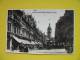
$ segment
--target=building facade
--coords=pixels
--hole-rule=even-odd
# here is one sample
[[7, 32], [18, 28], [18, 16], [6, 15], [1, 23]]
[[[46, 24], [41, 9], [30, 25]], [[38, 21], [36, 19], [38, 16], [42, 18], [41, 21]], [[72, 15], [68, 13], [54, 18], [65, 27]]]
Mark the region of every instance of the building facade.
[[62, 16], [58, 22], [56, 24], [55, 37], [55, 41], [57, 49], [58, 48], [65, 48], [66, 49], [68, 53], [72, 53], [73, 49], [73, 45], [74, 31], [74, 14], [73, 10], [66, 10], [64, 16]]
[[42, 47], [43, 45], [42, 46], [42, 42], [43, 38], [42, 40], [43, 36], [42, 37], [43, 33], [39, 31], [39, 30], [36, 26], [36, 22], [32, 16], [33, 15], [26, 15], [23, 11], [19, 10], [8, 10], [8, 14], [7, 25], [7, 49], [12, 51], [13, 50], [28, 51], [28, 49], [33, 49], [38, 47]]

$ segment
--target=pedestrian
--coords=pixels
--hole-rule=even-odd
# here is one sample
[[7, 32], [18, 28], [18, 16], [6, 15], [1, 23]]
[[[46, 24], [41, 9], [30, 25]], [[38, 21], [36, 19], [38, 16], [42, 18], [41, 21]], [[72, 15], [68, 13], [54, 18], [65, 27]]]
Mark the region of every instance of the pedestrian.
[[28, 48], [25, 44], [24, 48], [24, 52], [28, 52]]

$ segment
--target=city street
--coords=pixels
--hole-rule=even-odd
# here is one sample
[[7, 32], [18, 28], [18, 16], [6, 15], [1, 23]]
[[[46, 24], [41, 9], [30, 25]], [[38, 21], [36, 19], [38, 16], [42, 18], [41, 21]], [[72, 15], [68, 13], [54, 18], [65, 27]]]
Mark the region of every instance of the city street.
[[[74, 29], [74, 11], [72, 10], [35, 10], [37, 11], [33, 10], [8, 10], [8, 16], [7, 25], [8, 23], [7, 27], [8, 25], [7, 30], [8, 28], [7, 33], [7, 48], [8, 52], [18, 53], [22, 53], [37, 54], [61, 54], [72, 53], [73, 51], [73, 43], [74, 31], [73, 33]], [[52, 13], [54, 12], [58, 13], [56, 14]], [[34, 12], [36, 13], [33, 13]], [[29, 13], [31, 14], [28, 14]]]
[[64, 49], [51, 49], [49, 50], [34, 50], [28, 52], [31, 54], [67, 54], [67, 51]]

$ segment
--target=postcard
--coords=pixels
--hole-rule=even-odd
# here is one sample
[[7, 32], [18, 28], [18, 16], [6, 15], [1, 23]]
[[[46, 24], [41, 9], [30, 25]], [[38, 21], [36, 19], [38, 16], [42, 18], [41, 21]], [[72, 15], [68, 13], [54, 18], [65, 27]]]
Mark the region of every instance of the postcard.
[[45, 9], [47, 10], [43, 9], [21, 9], [17, 10], [8, 10], [8, 14], [6, 15], [8, 15], [6, 21], [7, 19], [7, 33], [6, 31], [7, 35], [7, 49], [6, 47], [7, 52], [16, 53], [24, 53], [28, 54], [26, 53], [33, 54], [69, 54], [74, 52], [74, 10], [69, 10], [61, 9], [63, 10], [57, 9], [58, 10], [52, 9]]

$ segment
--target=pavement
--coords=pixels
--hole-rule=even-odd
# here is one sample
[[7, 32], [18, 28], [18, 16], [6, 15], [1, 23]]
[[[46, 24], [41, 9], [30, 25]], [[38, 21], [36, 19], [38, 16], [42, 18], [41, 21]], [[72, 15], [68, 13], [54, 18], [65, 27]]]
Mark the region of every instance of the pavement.
[[64, 49], [51, 49], [49, 50], [32, 50], [27, 53], [31, 54], [67, 54], [67, 51]]
[[7, 52], [14, 53], [23, 53], [36, 54], [67, 54], [67, 51], [64, 49], [51, 49], [47, 50], [29, 50], [29, 52], [19, 52], [19, 50], [13, 50], [15, 51], [7, 50]]

